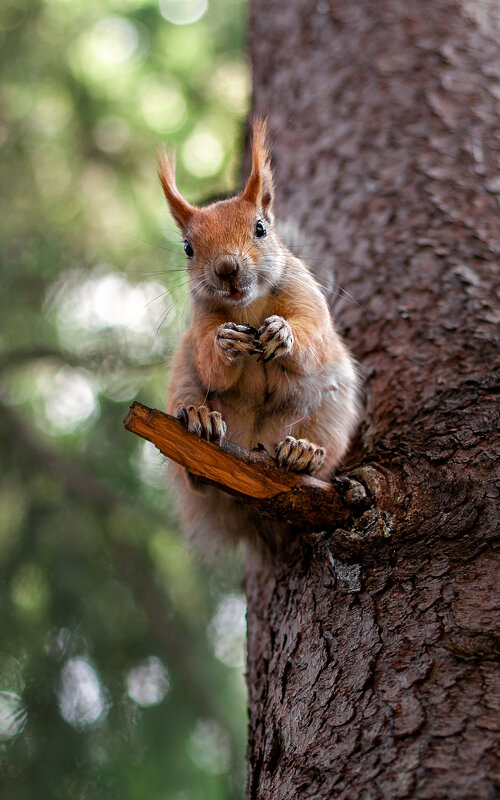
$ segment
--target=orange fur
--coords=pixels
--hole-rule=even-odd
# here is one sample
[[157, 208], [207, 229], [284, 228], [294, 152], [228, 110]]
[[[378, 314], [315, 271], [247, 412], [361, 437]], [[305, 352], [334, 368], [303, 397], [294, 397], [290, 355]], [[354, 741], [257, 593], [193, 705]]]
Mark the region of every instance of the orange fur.
[[173, 217], [181, 229], [187, 225], [195, 210], [182, 196], [177, 188], [175, 180], [175, 154], [169, 154], [164, 147], [158, 151], [158, 174], [162, 187]]
[[[204, 425], [208, 412], [214, 413], [214, 427], [220, 413], [227, 426], [227, 438], [250, 449], [262, 441], [286, 468], [315, 472], [327, 480], [345, 452], [357, 420], [357, 377], [353, 359], [335, 330], [325, 298], [307, 266], [289, 251], [276, 233], [272, 216], [273, 182], [266, 142], [266, 123], [258, 119], [253, 128], [252, 171], [241, 195], [199, 209], [188, 204], [176, 188], [174, 160], [161, 153], [158, 172], [173, 216], [186, 239], [194, 321], [179, 343], [172, 367], [168, 409], [172, 414], [179, 408], [193, 407], [190, 418], [196, 419], [196, 408], [203, 406], [209, 409], [198, 416]], [[230, 535], [249, 522], [248, 515], [231, 499], [210, 488], [201, 497], [193, 493], [193, 482], [188, 482], [182, 504], [185, 527], [201, 532], [224, 529]], [[293, 444], [291, 456], [286, 444], [286, 436], [309, 440], [319, 447]], [[173, 472], [179, 476], [185, 471], [178, 469]]]
[[254, 205], [260, 204], [264, 211], [271, 205], [273, 198], [273, 193], [274, 189], [272, 173], [270, 165], [270, 155], [266, 144], [267, 128], [267, 122], [262, 118], [258, 117], [254, 123], [253, 127], [252, 166], [251, 172], [244, 190], [241, 196]]

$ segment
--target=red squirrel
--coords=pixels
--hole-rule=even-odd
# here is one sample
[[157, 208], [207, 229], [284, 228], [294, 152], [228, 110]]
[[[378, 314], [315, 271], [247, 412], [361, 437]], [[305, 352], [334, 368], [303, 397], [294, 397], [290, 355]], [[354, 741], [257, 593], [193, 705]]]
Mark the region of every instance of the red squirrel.
[[[184, 334], [173, 357], [167, 410], [199, 436], [220, 443], [226, 438], [250, 450], [262, 442], [284, 471], [312, 474], [327, 481], [345, 453], [357, 421], [357, 374], [354, 360], [335, 329], [325, 297], [308, 267], [287, 248], [277, 233], [273, 216], [274, 187], [264, 120], [259, 119], [253, 124], [252, 167], [245, 187], [240, 195], [201, 207], [192, 206], [181, 195], [175, 182], [175, 158], [162, 149], [158, 157], [159, 176], [170, 211], [184, 238], [193, 314], [192, 325]], [[185, 470], [173, 464], [174, 476], [179, 479], [181, 520], [188, 533], [202, 535], [216, 530], [233, 538], [242, 537], [251, 522], [251, 512], [245, 511], [236, 501], [213, 488], [200, 485]]]

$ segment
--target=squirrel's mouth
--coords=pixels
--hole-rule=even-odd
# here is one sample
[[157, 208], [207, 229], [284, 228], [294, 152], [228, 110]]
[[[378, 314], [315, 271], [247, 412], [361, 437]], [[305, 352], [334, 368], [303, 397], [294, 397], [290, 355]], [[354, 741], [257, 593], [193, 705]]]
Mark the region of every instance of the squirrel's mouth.
[[253, 284], [251, 281], [245, 282], [240, 283], [226, 282], [225, 285], [216, 286], [212, 283], [205, 284], [205, 288], [212, 294], [219, 298], [223, 302], [233, 305], [244, 304], [248, 303], [253, 298]]
[[251, 287], [247, 285], [229, 285], [227, 286], [218, 288], [216, 291], [219, 296], [227, 300], [233, 301], [236, 303], [246, 298], [250, 294]]

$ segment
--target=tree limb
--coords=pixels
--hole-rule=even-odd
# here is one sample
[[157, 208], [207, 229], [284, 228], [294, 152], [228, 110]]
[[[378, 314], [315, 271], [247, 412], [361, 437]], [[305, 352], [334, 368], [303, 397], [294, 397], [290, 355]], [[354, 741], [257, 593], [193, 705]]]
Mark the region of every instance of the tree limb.
[[250, 451], [229, 442], [224, 442], [221, 446], [198, 438], [195, 434], [188, 432], [179, 420], [134, 401], [124, 422], [126, 429], [153, 443], [162, 453], [184, 467], [192, 474], [201, 480], [237, 497], [242, 501], [252, 505], [262, 516], [287, 522], [304, 530], [333, 531], [347, 521], [353, 520], [353, 506], [360, 508], [369, 504], [365, 489], [357, 483], [358, 495], [353, 501], [352, 493], [353, 482], [346, 479], [328, 483], [309, 477], [283, 473], [277, 468], [275, 460], [265, 451], [259, 450]]

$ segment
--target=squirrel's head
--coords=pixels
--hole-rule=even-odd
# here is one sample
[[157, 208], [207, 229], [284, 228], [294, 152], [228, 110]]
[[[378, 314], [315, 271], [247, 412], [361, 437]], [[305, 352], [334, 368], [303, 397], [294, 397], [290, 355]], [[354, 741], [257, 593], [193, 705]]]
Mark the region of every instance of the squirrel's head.
[[274, 229], [272, 213], [273, 195], [273, 180], [266, 143], [266, 122], [260, 118], [253, 124], [252, 169], [244, 189], [240, 195], [202, 207], [194, 207], [184, 199], [177, 188], [175, 180], [175, 159], [163, 149], [158, 158], [160, 180], [172, 215], [184, 238], [184, 248], [191, 278], [193, 298], [214, 308], [226, 306], [248, 305], [260, 297], [270, 293], [279, 282], [283, 271], [282, 247]]

